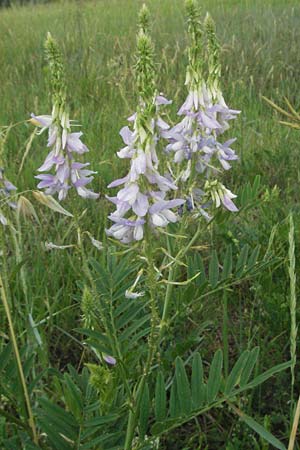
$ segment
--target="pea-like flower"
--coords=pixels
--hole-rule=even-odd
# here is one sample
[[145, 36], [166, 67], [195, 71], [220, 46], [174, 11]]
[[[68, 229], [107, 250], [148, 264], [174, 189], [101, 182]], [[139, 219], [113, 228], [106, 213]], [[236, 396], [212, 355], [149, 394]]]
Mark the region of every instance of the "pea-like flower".
[[232, 212], [237, 212], [238, 209], [232, 200], [238, 196], [234, 194], [221, 183], [216, 180], [210, 182], [207, 180], [205, 184], [205, 194], [210, 197], [214, 204], [216, 208], [220, 208], [221, 204], [227, 209]]

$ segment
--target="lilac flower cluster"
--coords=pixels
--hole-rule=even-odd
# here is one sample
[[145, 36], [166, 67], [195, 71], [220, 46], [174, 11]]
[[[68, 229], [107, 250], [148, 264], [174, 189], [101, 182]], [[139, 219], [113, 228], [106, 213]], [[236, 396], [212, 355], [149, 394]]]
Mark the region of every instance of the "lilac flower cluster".
[[[16, 203], [10, 200], [11, 194], [11, 193], [17, 189], [10, 181], [8, 181], [4, 175], [4, 170], [1, 166], [0, 171], [0, 191], [1, 203], [4, 202], [2, 203], [8, 204], [11, 208], [16, 209], [17, 206]], [[8, 223], [7, 219], [3, 213], [2, 212], [2, 208], [1, 206], [0, 213], [0, 221], [3, 225], [7, 225]]]
[[[45, 44], [45, 51], [46, 57], [50, 71], [50, 81], [53, 107], [51, 115], [42, 115], [36, 116], [32, 114], [31, 123], [40, 128], [39, 135], [48, 129], [48, 141], [47, 146], [51, 149], [43, 164], [38, 170], [41, 173], [35, 177], [39, 180], [38, 188], [45, 189], [45, 193], [48, 195], [58, 194], [59, 201], [64, 200], [72, 186], [76, 188], [77, 192], [81, 197], [95, 199], [99, 197], [99, 195], [86, 187], [93, 179], [95, 172], [88, 169], [89, 163], [82, 163], [75, 160], [76, 155], [81, 155], [89, 151], [85, 144], [81, 140], [82, 132], [72, 132], [66, 102], [66, 80], [64, 68], [63, 58], [57, 43], [52, 37], [48, 32]], [[54, 168], [54, 173], [47, 172]]]
[[[192, 34], [191, 29], [192, 47], [189, 52], [190, 58], [187, 70], [186, 83], [189, 90], [186, 100], [178, 111], [178, 115], [183, 116], [182, 120], [164, 135], [170, 140], [165, 150], [170, 153], [174, 153], [174, 163], [188, 161], [178, 177], [184, 182], [191, 178], [190, 183], [189, 195], [192, 199], [193, 206], [200, 198], [200, 204], [197, 205], [201, 213], [203, 203], [210, 197], [216, 207], [222, 205], [230, 211], [238, 211], [232, 200], [235, 196], [220, 183], [215, 180], [210, 183], [209, 178], [223, 169], [227, 171], [231, 168], [231, 162], [239, 158], [231, 147], [236, 139], [230, 139], [220, 143], [220, 137], [229, 127], [229, 121], [236, 118], [240, 111], [231, 109], [226, 105], [219, 84], [220, 69], [218, 58], [217, 45], [211, 18], [206, 18], [206, 26], [210, 45], [208, 57], [209, 65], [209, 74], [206, 82], [198, 62], [200, 43], [202, 39], [201, 23], [192, 16]], [[195, 178], [196, 174], [203, 174], [203, 184], [200, 197], [195, 192]]]
[[[235, 118], [239, 111], [229, 109], [220, 95], [219, 103], [213, 103], [213, 99], [207, 89], [204, 93], [190, 92], [186, 100], [177, 114], [184, 116], [183, 120], [174, 126], [169, 132], [164, 134], [169, 138], [169, 143], [166, 148], [168, 152], [174, 152], [174, 162], [179, 163], [187, 159], [187, 164], [181, 175], [181, 179], [185, 181], [190, 177], [193, 167], [197, 173], [209, 175], [218, 171], [215, 167], [215, 162], [218, 162], [225, 171], [231, 168], [230, 161], [234, 161], [238, 158], [231, 146], [235, 139], [230, 139], [223, 143], [219, 142], [219, 136], [229, 128], [228, 121]], [[227, 204], [225, 200], [224, 206], [231, 211], [236, 211], [237, 209], [232, 202]], [[224, 189], [224, 196], [227, 197], [227, 193]], [[222, 195], [220, 191], [221, 199]]]
[[159, 106], [170, 102], [162, 96], [156, 96], [155, 101], [156, 114], [150, 118], [147, 124], [147, 128], [143, 125], [137, 112], [127, 120], [133, 123], [133, 132], [126, 126], [121, 129], [120, 134], [126, 146], [117, 153], [120, 158], [130, 158], [130, 171], [125, 177], [112, 182], [108, 187], [111, 188], [124, 185], [115, 197], [106, 197], [116, 205], [116, 209], [109, 217], [114, 223], [107, 231], [108, 235], [117, 239], [124, 243], [128, 243], [134, 240], [138, 241], [144, 238], [144, 228], [146, 224], [150, 227], [164, 227], [179, 220], [177, 214], [170, 210], [183, 204], [185, 200], [179, 199], [166, 200], [166, 192], [177, 189], [170, 176], [162, 176], [158, 170], [159, 161], [156, 150], [157, 143], [161, 135], [170, 127], [159, 115]]
[[[75, 155], [81, 155], [88, 152], [88, 148], [81, 140], [82, 132], [71, 132], [71, 126], [68, 114], [64, 112], [60, 115], [54, 107], [52, 115], [44, 115], [36, 116], [32, 114], [31, 122], [35, 125], [41, 128], [39, 134], [48, 129], [48, 142], [47, 146], [51, 149], [44, 162], [38, 170], [40, 172], [46, 172], [35, 176], [39, 181], [38, 188], [45, 189], [45, 193], [49, 195], [58, 194], [59, 201], [64, 200], [71, 186], [75, 187], [79, 195], [84, 198], [97, 199], [99, 195], [86, 187], [93, 179], [94, 171], [87, 169], [89, 163], [76, 162]], [[54, 167], [54, 174], [48, 173]]]

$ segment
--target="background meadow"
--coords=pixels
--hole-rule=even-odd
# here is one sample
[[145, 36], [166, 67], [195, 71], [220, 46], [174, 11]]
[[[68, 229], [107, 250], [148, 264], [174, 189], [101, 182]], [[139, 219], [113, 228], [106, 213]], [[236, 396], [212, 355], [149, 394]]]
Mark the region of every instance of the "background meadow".
[[[65, 57], [71, 117], [81, 122], [92, 168], [98, 171], [92, 188], [103, 195], [101, 201], [86, 201], [71, 193], [63, 205], [77, 220], [58, 215], [34, 203], [38, 219], [20, 221], [17, 228], [19, 255], [11, 248], [8, 257], [9, 270], [7, 274], [14, 322], [24, 359], [31, 355], [34, 375], [39, 375], [33, 398], [45, 395], [62, 404], [62, 396], [53, 377], [64, 373], [70, 363], [79, 374], [86, 363], [93, 361], [93, 355], [83, 349], [83, 336], [75, 330], [82, 325], [81, 297], [84, 283], [81, 259], [74, 249], [47, 251], [45, 241], [61, 245], [76, 244], [78, 227], [105, 243], [106, 214], [112, 207], [103, 199], [108, 183], [126, 173], [126, 165], [115, 156], [121, 145], [119, 131], [135, 108], [136, 100], [132, 69], [138, 11], [143, 2], [132, 0], [55, 2], [43, 5], [14, 6], [0, 11], [0, 125], [21, 124], [11, 128], [3, 148], [7, 166], [7, 176], [21, 191], [36, 188], [34, 174], [46, 155], [46, 137], [30, 139], [34, 128], [25, 121], [32, 113], [49, 114], [51, 105], [47, 84], [47, 69], [42, 46], [48, 30], [57, 39]], [[206, 275], [209, 279], [210, 248], [215, 247], [221, 261], [228, 245], [232, 246], [236, 270], [240, 278], [227, 294], [229, 316], [228, 335], [229, 357], [234, 359], [245, 349], [260, 346], [259, 372], [290, 359], [290, 341], [289, 213], [294, 212], [296, 251], [296, 265], [299, 252], [299, 208], [300, 154], [299, 131], [282, 126], [277, 121], [282, 118], [263, 101], [262, 95], [282, 106], [285, 97], [299, 109], [300, 51], [300, 5], [290, 0], [202, 0], [202, 12], [209, 10], [216, 23], [218, 37], [222, 46], [222, 85], [224, 96], [230, 106], [242, 111], [232, 130], [237, 139], [235, 146], [239, 159], [228, 176], [228, 184], [238, 195], [237, 204], [241, 209], [240, 213], [218, 223], [203, 235], [200, 250]], [[224, 344], [224, 298], [222, 289], [215, 289], [210, 279], [202, 289], [200, 282], [181, 293], [173, 292], [178, 315], [179, 331], [169, 336], [171, 344], [166, 351], [166, 367], [177, 356], [186, 356], [192, 347], [199, 349], [204, 360], [211, 361], [212, 353]], [[147, 0], [152, 15], [159, 90], [173, 100], [169, 120], [175, 122], [177, 110], [185, 98], [184, 81], [187, 58], [184, 8], [182, 0]], [[221, 407], [203, 417], [200, 424], [205, 436], [199, 439], [199, 424], [191, 423], [167, 435], [159, 444], [161, 449], [274, 449]], [[256, 417], [283, 442], [288, 443], [290, 420], [290, 374], [285, 370], [252, 392], [243, 407], [252, 417]], [[258, 246], [261, 268], [244, 277], [238, 259], [246, 247], [250, 253]], [[18, 449], [18, 441], [8, 446], [4, 443], [8, 433], [3, 417], [0, 421], [0, 448]], [[5, 317], [0, 308], [0, 330], [3, 348], [8, 335]], [[86, 237], [86, 253], [104, 262], [105, 256], [92, 246]], [[296, 400], [300, 378], [296, 369], [295, 394]]]

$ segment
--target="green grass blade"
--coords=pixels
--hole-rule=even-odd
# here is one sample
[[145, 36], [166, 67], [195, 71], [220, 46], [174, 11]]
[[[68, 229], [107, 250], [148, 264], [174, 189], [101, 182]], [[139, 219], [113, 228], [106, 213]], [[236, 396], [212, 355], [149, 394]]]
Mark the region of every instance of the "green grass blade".
[[273, 435], [261, 425], [252, 418], [243, 413], [244, 412], [239, 411], [238, 414], [243, 421], [263, 439], [272, 445], [277, 449], [282, 450], [286, 450], [286, 448], [283, 443], [282, 443]]

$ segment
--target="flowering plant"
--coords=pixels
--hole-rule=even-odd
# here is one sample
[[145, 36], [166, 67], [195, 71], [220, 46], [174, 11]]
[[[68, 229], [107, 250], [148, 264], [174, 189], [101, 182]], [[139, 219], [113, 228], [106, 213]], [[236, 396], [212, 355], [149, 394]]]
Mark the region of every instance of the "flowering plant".
[[[289, 253], [292, 302], [291, 350], [292, 362], [280, 364], [257, 376], [258, 347], [250, 350], [240, 337], [237, 347], [229, 350], [228, 292], [233, 293], [233, 286], [241, 284], [271, 265], [273, 232], [265, 254], [259, 264], [259, 246], [250, 251], [248, 242], [243, 247], [228, 228], [228, 237], [235, 246], [223, 242], [217, 252], [213, 240], [216, 210], [221, 207], [236, 213], [235, 196], [223, 183], [222, 172], [230, 169], [237, 156], [232, 148], [235, 139], [223, 138], [239, 111], [227, 107], [220, 87], [221, 67], [214, 23], [208, 14], [202, 25], [197, 0], [186, 0], [189, 40], [186, 74], [187, 97], [178, 112], [180, 122], [170, 127], [163, 114], [171, 103], [157, 88], [157, 70], [150, 32], [151, 20], [146, 6], [140, 12], [134, 70], [138, 97], [136, 109], [120, 132], [125, 145], [116, 155], [130, 166], [126, 173], [108, 186], [114, 193], [99, 202], [95, 224], [103, 234], [101, 241], [89, 231], [81, 231], [83, 215], [93, 217], [86, 208], [80, 215], [70, 213], [60, 204], [73, 186], [81, 197], [96, 199], [99, 195], [86, 187], [96, 173], [76, 158], [88, 152], [81, 133], [73, 131], [74, 121], [70, 120], [66, 99], [66, 85], [61, 53], [49, 33], [45, 45], [51, 75], [52, 115], [32, 115], [31, 122], [39, 128], [37, 135], [47, 131], [49, 153], [38, 172], [39, 188], [46, 192], [33, 191], [34, 198], [66, 218], [56, 226], [65, 228], [55, 241], [49, 240], [53, 225], [44, 228], [28, 198], [18, 194], [17, 213], [11, 222], [2, 213], [2, 205], [16, 207], [12, 193], [16, 188], [4, 176], [4, 163], [0, 157], [0, 222], [8, 227], [0, 227], [1, 252], [0, 293], [11, 338], [12, 347], [6, 333], [2, 333], [7, 345], [0, 349], [2, 415], [0, 441], [7, 448], [69, 449], [73, 448], [143, 450], [167, 448], [175, 442], [173, 436], [166, 442], [162, 436], [187, 423], [192, 431], [184, 444], [185, 448], [195, 448], [207, 444], [199, 417], [214, 408], [221, 419], [226, 406], [278, 449], [286, 448], [275, 437], [240, 410], [240, 396], [282, 370], [292, 366], [292, 400], [296, 361], [296, 299], [294, 225], [290, 215]], [[62, 333], [76, 345], [74, 355], [78, 366], [55, 363], [55, 370], [48, 370], [45, 339], [53, 321], [55, 332]], [[50, 288], [40, 289], [35, 272], [43, 272], [39, 281], [47, 279], [47, 269], [53, 265], [55, 254], [62, 254], [62, 270], [56, 265]], [[259, 176], [252, 186], [248, 182], [241, 194], [241, 207], [258, 198]], [[83, 326], [69, 331], [55, 325], [71, 309], [76, 311], [73, 321]], [[33, 270], [40, 265], [21, 251], [41, 242], [41, 255], [34, 251], [33, 258], [42, 256], [42, 270]], [[230, 369], [230, 356], [244, 345], [245, 349]], [[222, 304], [223, 318], [221, 327], [214, 318], [218, 318], [217, 300]], [[82, 289], [80, 319], [77, 297], [72, 286]], [[65, 290], [72, 303], [66, 307], [59, 303]], [[212, 344], [205, 351], [203, 332], [208, 328], [207, 338]], [[22, 166], [36, 131], [35, 129], [27, 143]], [[86, 241], [93, 245], [94, 255], [85, 252]], [[26, 321], [26, 330], [18, 325], [17, 317]], [[115, 208], [108, 216], [103, 210], [108, 205]], [[29, 227], [31, 218], [40, 226], [35, 229]], [[38, 311], [34, 303], [45, 303], [45, 308]], [[10, 364], [11, 347], [17, 364]], [[60, 357], [62, 342], [58, 339], [59, 352], [52, 352]], [[87, 337], [83, 343], [73, 331]], [[216, 420], [218, 431], [222, 428], [221, 420]], [[40, 390], [46, 378], [48, 388]], [[255, 311], [245, 317], [253, 319]], [[68, 242], [75, 234], [77, 241]], [[18, 263], [11, 268], [10, 261]]]

